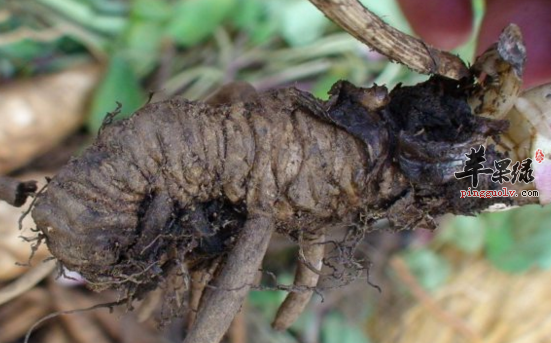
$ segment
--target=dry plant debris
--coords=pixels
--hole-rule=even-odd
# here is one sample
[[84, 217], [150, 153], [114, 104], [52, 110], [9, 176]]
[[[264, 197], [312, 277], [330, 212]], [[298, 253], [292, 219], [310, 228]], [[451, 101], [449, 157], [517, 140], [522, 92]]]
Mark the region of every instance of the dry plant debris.
[[[14, 203], [20, 205], [25, 197], [34, 195], [34, 191], [44, 185], [46, 181], [41, 181], [37, 183], [33, 181], [19, 181], [22, 180], [30, 180], [42, 178], [42, 174], [34, 173], [23, 175], [16, 179], [5, 177], [0, 177], [0, 200], [6, 201], [7, 203], [0, 201], [0, 282], [9, 281], [28, 271], [27, 262], [35, 266], [50, 255], [45, 245], [38, 246], [34, 254], [33, 258], [29, 261], [29, 241], [22, 238], [22, 236], [32, 238], [35, 234], [28, 228], [34, 228], [36, 225], [29, 216], [22, 221], [23, 231], [18, 230], [18, 223], [24, 207], [13, 207]], [[0, 304], [5, 303], [5, 288], [0, 288]], [[31, 204], [32, 199], [29, 197], [26, 203], [27, 207]], [[11, 200], [18, 199], [18, 201], [9, 201]]]
[[[486, 156], [489, 165], [507, 155], [499, 143], [509, 124], [504, 118], [519, 94], [525, 53], [518, 27], [507, 26], [496, 45], [482, 55], [471, 69], [449, 54], [436, 51], [417, 40], [399, 35], [354, 1], [313, 2], [340, 24], [351, 13], [360, 16], [343, 26], [384, 53], [418, 71], [437, 74], [428, 81], [412, 87], [397, 87], [390, 92], [382, 85], [364, 89], [343, 81], [334, 85], [329, 101], [322, 101], [292, 87], [258, 94], [248, 87], [225, 88], [226, 95], [205, 102], [172, 100], [146, 105], [129, 119], [111, 123], [114, 113], [109, 115], [94, 144], [55, 175], [31, 212], [52, 254], [68, 269], [80, 272], [94, 289], [116, 288], [128, 302], [145, 297], [147, 293], [162, 286], [174, 313], [180, 312], [186, 300], [179, 295], [188, 290], [193, 273], [214, 270], [198, 301], [199, 308], [184, 342], [220, 342], [255, 280], [270, 239], [275, 231], [297, 241], [301, 248], [295, 283], [274, 324], [284, 330], [299, 314], [315, 289], [322, 263], [335, 269], [332, 275], [346, 284], [365, 269], [350, 253], [361, 236], [377, 222], [386, 221], [394, 229], [435, 228], [434, 217], [445, 213], [475, 214], [496, 203], [521, 204], [515, 199], [459, 199], [459, 191], [470, 186], [468, 180], [455, 180], [453, 176], [469, 148], [487, 145]], [[337, 223], [348, 230], [346, 242], [324, 241], [324, 229]], [[484, 179], [480, 186], [484, 189], [497, 189], [502, 186]], [[339, 263], [354, 271], [345, 274], [334, 266]], [[355, 30], [364, 17], [368, 30]], [[371, 39], [379, 34], [387, 40]]]
[[0, 144], [0, 174], [5, 174], [25, 165], [34, 158], [56, 146], [65, 138], [77, 130], [85, 120], [85, 114], [86, 102], [99, 79], [100, 71], [96, 64], [77, 67], [54, 74], [40, 76], [21, 81], [8, 83], [0, 88]]
[[391, 311], [388, 306], [377, 314], [369, 324], [368, 330], [376, 342], [391, 343], [423, 342], [428, 341], [439, 343], [466, 342], [547, 342], [551, 334], [551, 324], [549, 320], [549, 284], [551, 277], [550, 271], [534, 270], [518, 275], [500, 271], [483, 259], [447, 251], [453, 258], [468, 259], [469, 263], [459, 262], [451, 280], [443, 287], [431, 293], [425, 291], [417, 282], [401, 258], [394, 258], [391, 263], [391, 267], [401, 282], [406, 285], [411, 292], [415, 301], [408, 304], [398, 301]]
[[[34, 343], [89, 343], [93, 342], [104, 343], [169, 343], [170, 339], [164, 338], [167, 332], [159, 332], [154, 321], [139, 322], [133, 313], [125, 313], [124, 307], [118, 307], [111, 312], [107, 309], [100, 309], [93, 311], [76, 312], [70, 315], [62, 315], [46, 322], [33, 334], [30, 341]], [[112, 302], [117, 300], [117, 295], [113, 292], [105, 292], [101, 294], [94, 294], [85, 290], [61, 285], [51, 277], [46, 279], [44, 283], [31, 289], [9, 303], [0, 306], [0, 343], [20, 342], [32, 325], [42, 318], [53, 313], [88, 308], [100, 302]]]

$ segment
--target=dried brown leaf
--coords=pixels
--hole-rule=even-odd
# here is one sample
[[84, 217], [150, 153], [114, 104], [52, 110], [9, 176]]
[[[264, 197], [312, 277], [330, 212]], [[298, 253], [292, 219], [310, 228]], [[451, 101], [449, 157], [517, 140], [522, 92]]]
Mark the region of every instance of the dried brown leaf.
[[82, 124], [86, 116], [85, 105], [89, 96], [100, 76], [100, 68], [96, 65], [87, 65], [63, 71], [56, 74], [41, 76], [25, 80], [19, 80], [0, 87], [0, 143], [0, 174], [4, 174], [24, 165], [34, 158], [55, 146]]

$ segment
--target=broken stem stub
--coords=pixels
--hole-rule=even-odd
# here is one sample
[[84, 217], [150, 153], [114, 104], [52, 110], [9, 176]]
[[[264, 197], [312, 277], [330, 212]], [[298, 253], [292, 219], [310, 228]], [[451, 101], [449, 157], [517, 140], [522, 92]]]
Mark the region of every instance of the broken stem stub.
[[15, 207], [19, 207], [23, 205], [26, 201], [28, 196], [32, 195], [36, 192], [37, 188], [37, 182], [35, 181], [20, 182], [20, 181], [7, 177], [0, 177], [0, 199]]

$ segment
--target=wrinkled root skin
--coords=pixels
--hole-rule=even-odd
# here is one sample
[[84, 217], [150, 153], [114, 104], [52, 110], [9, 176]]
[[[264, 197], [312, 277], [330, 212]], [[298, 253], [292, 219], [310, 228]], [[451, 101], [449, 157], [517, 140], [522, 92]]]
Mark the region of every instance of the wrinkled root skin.
[[[509, 199], [460, 199], [458, 190], [470, 188], [470, 179], [455, 180], [452, 173], [462, 169], [466, 153], [507, 129], [507, 122], [473, 116], [467, 102], [468, 84], [435, 77], [425, 83], [412, 87], [398, 87], [390, 93], [383, 86], [363, 89], [341, 81], [332, 88], [330, 101], [324, 102], [294, 88], [276, 90], [261, 94], [250, 92], [245, 102], [227, 103], [214, 101], [210, 104], [175, 100], [147, 105], [130, 118], [104, 127], [95, 144], [61, 170], [38, 200], [32, 214], [52, 253], [67, 268], [81, 272], [95, 289], [114, 287], [124, 290], [131, 299], [140, 298], [185, 264], [190, 271], [205, 267], [213, 258], [222, 257], [221, 266], [206, 291], [187, 342], [216, 342], [222, 337], [253, 281], [274, 229], [291, 236], [336, 223], [367, 226], [384, 218], [394, 229], [435, 228], [433, 218], [444, 213], [475, 214], [496, 202], [509, 204]], [[501, 157], [492, 146], [486, 146], [487, 167]], [[497, 189], [501, 186], [482, 176], [479, 189]]]

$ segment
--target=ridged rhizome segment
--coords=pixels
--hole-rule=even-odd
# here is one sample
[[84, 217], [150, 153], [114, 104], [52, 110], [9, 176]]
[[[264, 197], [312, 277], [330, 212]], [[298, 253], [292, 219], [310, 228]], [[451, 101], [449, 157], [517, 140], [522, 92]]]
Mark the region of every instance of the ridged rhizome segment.
[[[226, 240], [238, 232], [248, 214], [258, 211], [274, 211], [280, 226], [295, 225], [297, 215], [301, 215], [301, 225], [306, 228], [314, 222], [342, 218], [359, 210], [361, 194], [365, 183], [367, 159], [362, 143], [342, 130], [312, 114], [325, 111], [312, 97], [295, 89], [268, 92], [249, 103], [213, 106], [202, 103], [174, 100], [146, 106], [130, 118], [105, 127], [94, 144], [60, 171], [49, 184], [46, 193], [40, 197], [32, 214], [46, 238], [51, 251], [68, 268], [80, 271], [92, 283], [104, 284], [126, 282], [128, 277], [148, 283], [164, 273], [160, 267], [193, 252], [213, 253], [205, 245], [218, 245], [222, 252]], [[215, 216], [220, 223], [212, 228]]]

